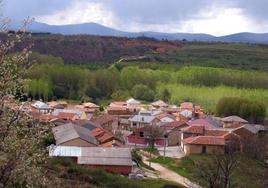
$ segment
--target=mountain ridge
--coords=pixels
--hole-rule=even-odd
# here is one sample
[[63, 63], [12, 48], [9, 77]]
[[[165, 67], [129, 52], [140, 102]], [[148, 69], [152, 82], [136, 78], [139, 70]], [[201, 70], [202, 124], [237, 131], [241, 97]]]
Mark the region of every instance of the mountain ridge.
[[[131, 32], [123, 31], [104, 26], [103, 25], [91, 22], [89, 23], [74, 24], [62, 25], [51, 25], [44, 23], [38, 22], [34, 22], [29, 26], [28, 31], [35, 32], [48, 32], [53, 34], [74, 35], [96, 35], [103, 36], [126, 37], [131, 37], [136, 38], [141, 36], [146, 37], [154, 38], [160, 40], [164, 39], [171, 40], [186, 40], [190, 41], [211, 42], [228, 42], [233, 43], [231, 42], [240, 43], [257, 43], [268, 44], [268, 33], [256, 33], [244, 32], [227, 35], [217, 37], [209, 34], [199, 33], [169, 33], [149, 31], [141, 32]], [[14, 30], [18, 29], [17, 25], [12, 27]]]

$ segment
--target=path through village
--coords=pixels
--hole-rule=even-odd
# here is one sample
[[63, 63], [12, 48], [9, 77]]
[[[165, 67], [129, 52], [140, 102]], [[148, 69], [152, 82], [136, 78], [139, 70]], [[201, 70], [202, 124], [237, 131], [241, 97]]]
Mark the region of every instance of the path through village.
[[[160, 164], [151, 162], [151, 167], [158, 171], [159, 175], [160, 178], [180, 184], [186, 187], [193, 188], [200, 188], [202, 187], [192, 182], [186, 178], [178, 174], [173, 171], [172, 171], [161, 165]], [[149, 158], [145, 155], [141, 153], [142, 159], [145, 164], [149, 164]]]

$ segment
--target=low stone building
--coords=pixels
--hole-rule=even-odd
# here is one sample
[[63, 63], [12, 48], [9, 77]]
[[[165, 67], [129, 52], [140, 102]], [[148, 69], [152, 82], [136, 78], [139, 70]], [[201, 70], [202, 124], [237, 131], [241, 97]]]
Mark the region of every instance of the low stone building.
[[193, 154], [203, 154], [201, 153], [208, 154], [224, 154], [225, 152], [225, 140], [223, 137], [211, 136], [197, 136], [195, 137], [189, 137], [185, 139], [182, 140], [183, 146], [183, 151], [184, 151], [186, 155]]

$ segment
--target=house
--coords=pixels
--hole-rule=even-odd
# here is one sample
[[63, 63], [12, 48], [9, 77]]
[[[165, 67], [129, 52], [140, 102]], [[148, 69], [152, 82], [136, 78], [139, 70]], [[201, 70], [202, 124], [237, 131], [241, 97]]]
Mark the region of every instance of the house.
[[86, 113], [78, 109], [55, 109], [51, 114], [56, 117], [68, 120], [83, 119], [87, 119], [87, 117]]
[[54, 137], [56, 141], [56, 145], [67, 146], [89, 147], [97, 146], [99, 143], [91, 133], [88, 129], [78, 126], [72, 123], [66, 123], [68, 124], [61, 125], [53, 128], [52, 131], [54, 135]]
[[167, 145], [169, 146], [173, 146], [180, 145], [181, 143], [181, 129], [190, 126], [187, 123], [176, 121], [172, 122], [171, 122], [161, 125], [161, 126], [165, 131], [166, 132], [165, 135], [167, 135]]
[[132, 159], [131, 152], [129, 148], [113, 148], [91, 147], [84, 147], [62, 146], [55, 146], [57, 147], [50, 146], [49, 149], [49, 156], [52, 157], [69, 157], [76, 158], [78, 164], [79, 164], [92, 168], [102, 169], [108, 172], [112, 173], [128, 175], [132, 170]]
[[77, 108], [83, 111], [87, 114], [93, 114], [94, 112], [99, 110], [99, 106], [95, 104], [90, 102], [85, 102], [87, 103], [84, 103], [80, 105], [76, 105], [75, 108]]
[[51, 107], [57, 109], [63, 109], [67, 107], [67, 102], [63, 101], [53, 101], [46, 103]]
[[127, 109], [128, 108], [130, 112], [134, 112], [134, 113], [140, 110], [141, 106], [141, 102], [132, 98], [126, 101], [127, 105]]
[[233, 133], [237, 134], [238, 135], [239, 135], [242, 140], [249, 140], [253, 138], [258, 136], [258, 134], [259, 130], [255, 127], [254, 126], [249, 124], [245, 124], [245, 125], [239, 127], [233, 130]]
[[182, 148], [186, 155], [193, 154], [203, 154], [201, 153], [210, 154], [224, 154], [225, 152], [225, 141], [224, 137], [216, 136], [197, 136], [193, 137], [189, 137], [187, 138], [182, 140], [183, 146]]
[[214, 123], [210, 118], [200, 118], [202, 119], [198, 119], [187, 122], [190, 126], [193, 125], [201, 125], [206, 127], [204, 128], [211, 129], [215, 128], [222, 125], [217, 124], [216, 120]]
[[148, 125], [155, 125], [159, 123], [160, 121], [157, 117], [153, 116], [141, 115], [136, 115], [134, 116], [130, 118], [129, 117], [130, 127], [132, 129], [141, 128]]
[[181, 111], [186, 110], [188, 110], [194, 112], [194, 104], [190, 102], [184, 102], [180, 104], [180, 107]]
[[179, 121], [187, 122], [188, 121], [191, 119], [192, 119], [193, 115], [193, 112], [189, 110], [182, 110], [181, 112], [173, 114], [176, 116], [176, 120]]
[[229, 116], [227, 117], [221, 119], [221, 120], [223, 123], [223, 127], [226, 128], [236, 128], [243, 125], [248, 123], [248, 121], [244, 119], [239, 117], [240, 116]]
[[184, 138], [192, 137], [201, 136], [205, 134], [205, 126], [199, 125], [192, 125], [181, 129], [182, 134], [181, 135], [181, 139], [186, 139]]
[[156, 116], [160, 121], [162, 123], [167, 123], [174, 122], [176, 119], [176, 117], [170, 114], [164, 113], [166, 114], [161, 114]]
[[97, 117], [93, 117], [91, 120], [93, 123], [107, 130], [112, 131], [113, 131], [113, 122], [115, 122], [115, 118], [112, 116], [108, 114], [105, 114], [101, 115]]
[[108, 106], [106, 110], [107, 112], [107, 114], [112, 115], [125, 115], [130, 114], [130, 112], [127, 107], [121, 106]]
[[163, 110], [161, 111], [171, 114], [178, 113], [182, 110], [181, 109], [175, 106], [172, 107], [166, 108], [161, 109]]
[[[147, 147], [149, 146], [149, 142], [146, 138], [145, 128], [143, 126], [142, 128], [138, 128], [133, 131], [132, 134], [128, 135], [127, 138], [127, 145], [131, 146], [140, 147]], [[158, 138], [160, 139], [156, 139], [155, 143], [155, 147], [164, 147], [166, 143], [165, 139], [163, 138]]]
[[141, 109], [138, 114], [141, 115], [153, 116], [157, 116], [163, 114], [163, 111], [162, 110], [154, 109], [149, 110]]
[[31, 111], [37, 113], [42, 113], [47, 114], [52, 112], [53, 110], [54, 109], [50, 107], [50, 106], [45, 103], [40, 101], [36, 101], [35, 103], [31, 104]]
[[167, 108], [168, 106], [168, 104], [161, 100], [157, 100], [159, 101], [156, 101], [152, 103], [151, 102], [152, 107], [157, 109], [162, 108]]

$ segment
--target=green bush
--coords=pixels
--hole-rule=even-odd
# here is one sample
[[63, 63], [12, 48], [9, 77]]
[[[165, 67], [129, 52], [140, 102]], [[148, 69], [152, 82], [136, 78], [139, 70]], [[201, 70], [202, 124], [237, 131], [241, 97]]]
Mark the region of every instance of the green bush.
[[153, 101], [154, 99], [154, 91], [149, 88], [148, 86], [140, 84], [139, 84], [137, 85], [136, 85], [132, 88], [131, 93], [133, 97], [137, 99], [149, 101]]

